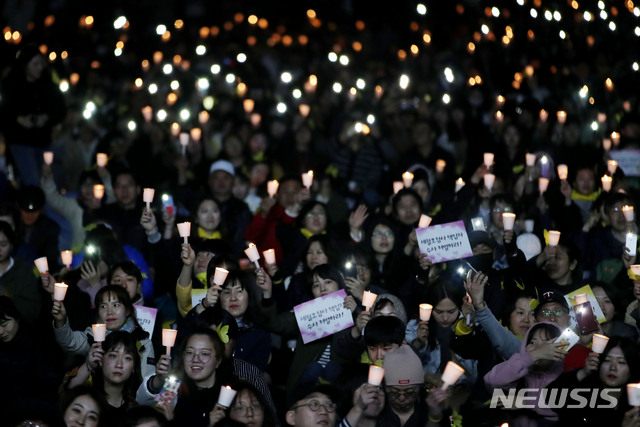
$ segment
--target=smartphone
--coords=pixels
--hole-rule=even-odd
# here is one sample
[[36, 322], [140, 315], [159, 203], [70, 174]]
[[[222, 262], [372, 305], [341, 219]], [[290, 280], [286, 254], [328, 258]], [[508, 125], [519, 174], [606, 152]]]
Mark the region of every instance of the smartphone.
[[581, 334], [586, 334], [594, 332], [599, 329], [599, 323], [594, 313], [590, 302], [585, 302], [585, 303], [574, 306], [574, 311], [576, 315], [576, 320], [579, 330]]
[[178, 390], [182, 382], [169, 375], [165, 380], [161, 392], [155, 396], [156, 405], [165, 404], [170, 404], [175, 407], [178, 395]]
[[561, 349], [565, 351], [569, 351], [579, 340], [579, 338], [577, 334], [570, 329], [572, 328], [566, 328], [558, 338], [553, 342], [558, 343], [560, 342], [564, 344]]
[[357, 268], [356, 264], [350, 261], [346, 261], [343, 267], [343, 274], [345, 278], [349, 277], [353, 278], [357, 278]]
[[173, 216], [175, 208], [174, 201], [172, 196], [168, 194], [163, 194], [161, 198], [162, 202], [162, 209], [168, 211], [169, 215]]

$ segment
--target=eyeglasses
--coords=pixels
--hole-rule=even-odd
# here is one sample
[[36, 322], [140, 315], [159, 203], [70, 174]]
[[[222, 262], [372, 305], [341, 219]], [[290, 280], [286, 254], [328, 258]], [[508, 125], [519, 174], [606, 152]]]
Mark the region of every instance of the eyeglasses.
[[296, 409], [303, 406], [307, 406], [312, 412], [318, 412], [322, 406], [327, 412], [332, 413], [336, 411], [337, 405], [332, 402], [321, 403], [317, 400], [312, 400], [308, 402], [296, 406], [292, 409]]
[[193, 361], [196, 357], [197, 356], [200, 361], [204, 363], [206, 363], [210, 361], [213, 355], [213, 353], [209, 351], [194, 352], [193, 350], [185, 350], [183, 353], [183, 358], [184, 360], [189, 362]]
[[553, 315], [558, 316], [562, 316], [567, 314], [567, 311], [565, 310], [550, 310], [544, 309], [540, 311], [540, 314], [544, 317], [549, 317]]
[[507, 207], [500, 208], [496, 208], [492, 209], [492, 212], [495, 213], [511, 212], [512, 210], [512, 208], [507, 206]]
[[419, 390], [415, 388], [401, 391], [397, 389], [389, 387], [387, 387], [386, 392], [389, 397], [395, 399], [397, 399], [403, 396], [409, 400], [413, 398], [418, 394]]
[[394, 236], [394, 235], [393, 231], [387, 231], [383, 232], [375, 231], [372, 234], [372, 238], [376, 238], [385, 237], [389, 238]]
[[263, 407], [259, 404], [252, 404], [254, 405], [246, 406], [238, 405], [231, 408], [232, 411], [239, 413], [243, 413], [250, 409], [251, 409], [252, 412], [256, 413], [261, 412], [263, 411]]
[[312, 212], [308, 212], [307, 215], [308, 218], [317, 217], [325, 217], [326, 215], [326, 213], [324, 212], [316, 212], [310, 211]]

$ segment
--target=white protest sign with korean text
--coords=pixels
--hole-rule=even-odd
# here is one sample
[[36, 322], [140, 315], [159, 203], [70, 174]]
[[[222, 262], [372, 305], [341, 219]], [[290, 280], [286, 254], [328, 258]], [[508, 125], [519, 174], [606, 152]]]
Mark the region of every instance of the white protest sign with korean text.
[[136, 314], [137, 320], [140, 325], [144, 331], [148, 333], [150, 338], [152, 336], [155, 324], [157, 313], [157, 309], [149, 307], [141, 306], [134, 306], [136, 310]]
[[428, 255], [428, 257], [434, 264], [451, 260], [459, 259], [473, 256], [465, 226], [463, 220], [449, 223], [436, 225], [432, 225], [426, 228], [416, 229], [416, 233], [418, 241], [420, 252]]
[[333, 334], [353, 326], [353, 321], [351, 311], [344, 307], [344, 301], [346, 294], [344, 290], [340, 290], [330, 294], [317, 298], [294, 307], [294, 312], [303, 341], [305, 344]]

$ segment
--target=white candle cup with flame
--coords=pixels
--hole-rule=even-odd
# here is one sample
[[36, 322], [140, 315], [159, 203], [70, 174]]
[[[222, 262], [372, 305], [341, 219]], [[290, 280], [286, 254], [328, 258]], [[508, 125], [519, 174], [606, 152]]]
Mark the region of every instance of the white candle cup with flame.
[[188, 243], [188, 237], [190, 236], [191, 228], [191, 223], [189, 222], [185, 222], [181, 223], [178, 223], [177, 226], [180, 237], [182, 237], [185, 244]]
[[248, 248], [244, 250], [245, 253], [251, 262], [253, 262], [258, 270], [260, 267], [258, 260], [260, 259], [260, 257], [257, 246], [255, 244], [251, 243], [250, 243]]
[[73, 260], [73, 252], [70, 250], [63, 250], [65, 251], [61, 251], [61, 258], [63, 265], [65, 265], [69, 269], [71, 265]]
[[182, 155], [185, 156], [186, 154], [186, 148], [189, 144], [190, 136], [189, 134], [185, 132], [181, 132], [179, 135], [179, 140], [181, 148]]
[[635, 221], [635, 218], [634, 207], [629, 205], [626, 205], [622, 207], [622, 211], [625, 218], [627, 222], [631, 222]]
[[221, 287], [224, 283], [229, 272], [229, 271], [221, 267], [216, 267], [214, 274], [214, 278], [213, 279], [214, 285], [219, 286]]
[[546, 110], [542, 109], [541, 109], [539, 113], [539, 118], [541, 123], [545, 123], [547, 120], [549, 116], [549, 114]]
[[557, 120], [559, 124], [564, 124], [566, 121], [567, 117], [567, 113], [564, 111], [558, 111], [557, 114]]
[[516, 217], [516, 214], [509, 212], [503, 212], [502, 214], [503, 226], [504, 231], [509, 231], [513, 230]]
[[274, 197], [277, 193], [279, 186], [279, 182], [276, 180], [272, 180], [267, 182], [267, 190], [269, 197]]
[[540, 195], [542, 195], [545, 191], [546, 193], [549, 184], [549, 180], [548, 178], [540, 177], [538, 180], [538, 187]]
[[463, 374], [464, 373], [464, 369], [458, 365], [451, 361], [448, 361], [444, 371], [442, 375], [442, 379], [443, 383], [442, 389], [445, 390], [451, 385], [454, 385]]
[[531, 153], [526, 153], [525, 160], [526, 162], [526, 166], [531, 167], [535, 165], [536, 157], [536, 155]]
[[403, 184], [404, 188], [410, 188], [412, 184], [414, 176], [411, 172], [405, 171], [402, 175]]
[[146, 204], [146, 209], [148, 213], [151, 209], [150, 210], [150, 205], [153, 201], [155, 192], [155, 189], [151, 188], [144, 188], [143, 191], [143, 200]]
[[43, 159], [45, 164], [50, 165], [53, 163], [54, 157], [54, 153], [50, 151], [45, 151], [43, 154]]
[[313, 183], [313, 178], [314, 174], [312, 170], [302, 174], [302, 181], [303, 185], [305, 188], [310, 189]]
[[141, 111], [145, 122], [150, 122], [152, 119], [153, 114], [153, 110], [151, 106], [146, 106], [141, 109]]
[[618, 146], [620, 142], [620, 134], [621, 133], [613, 131], [610, 136], [613, 144], [614, 146]]
[[606, 138], [602, 140], [602, 146], [605, 151], [609, 151], [611, 148], [612, 144], [612, 140], [608, 138]]
[[106, 324], [92, 324], [92, 328], [93, 336], [95, 342], [104, 342], [106, 337]]
[[381, 367], [374, 365], [370, 365], [368, 377], [368, 384], [375, 386], [380, 386], [384, 377], [385, 369]]
[[610, 160], [608, 161], [607, 162], [607, 169], [610, 175], [613, 176], [617, 170], [618, 164], [618, 162], [614, 160]]
[[362, 305], [366, 308], [365, 312], [369, 312], [370, 308], [373, 307], [374, 304], [377, 297], [377, 294], [370, 292], [365, 290], [363, 294], [362, 301]]
[[275, 265], [276, 263], [276, 259], [275, 250], [273, 249], [269, 249], [264, 251], [263, 252], [263, 256], [267, 265]]
[[166, 356], [170, 356], [171, 352], [171, 348], [174, 347], [178, 331], [174, 329], [166, 329], [162, 328], [162, 344], [166, 349]]
[[220, 392], [218, 400], [218, 404], [226, 408], [230, 407], [231, 404], [237, 392], [230, 387], [228, 386], [222, 386]]
[[489, 168], [493, 165], [494, 161], [494, 153], [485, 152], [483, 155], [483, 162], [486, 167]]
[[421, 321], [428, 322], [430, 319], [432, 313], [433, 307], [431, 304], [428, 304], [424, 303], [419, 305], [419, 316]]
[[192, 128], [190, 131], [190, 136], [193, 141], [198, 142], [199, 142], [202, 136], [202, 132], [201, 128]]
[[588, 302], [588, 298], [586, 294], [576, 294], [574, 298], [575, 305], [579, 305]]
[[495, 182], [495, 178], [496, 178], [494, 174], [486, 173], [483, 178], [484, 180], [484, 186], [491, 192], [493, 186]]
[[47, 257], [41, 257], [34, 260], [34, 264], [35, 264], [40, 274], [44, 274], [48, 272], [49, 270]]
[[422, 214], [419, 221], [418, 227], [421, 228], [425, 228], [429, 226], [432, 220], [433, 219], [429, 216], [424, 214]]
[[245, 99], [243, 102], [243, 107], [246, 113], [248, 114], [252, 113], [253, 110], [255, 105], [255, 101], [252, 99]]
[[561, 164], [557, 166], [557, 170], [558, 178], [561, 180], [567, 180], [568, 176], [568, 166], [565, 164]]
[[404, 183], [401, 181], [394, 181], [393, 184], [393, 189], [394, 195], [404, 188]]
[[466, 185], [465, 181], [461, 178], [458, 178], [455, 183], [455, 193], [456, 193]]
[[611, 177], [607, 175], [603, 175], [601, 179], [601, 182], [603, 191], [608, 192], [611, 190], [612, 184], [612, 177]]
[[640, 384], [638, 383], [629, 383], [631, 384], [627, 384], [627, 388], [628, 400], [629, 405], [635, 407], [639, 407], [640, 405]]
[[548, 246], [557, 246], [559, 242], [561, 233], [558, 231], [551, 230], [549, 231], [548, 232]]
[[439, 173], [443, 173], [446, 166], [446, 161], [441, 159], [437, 159], [435, 167], [436, 167], [436, 172]]
[[95, 199], [100, 200], [104, 197], [105, 190], [104, 185], [99, 184], [95, 184], [93, 187], [93, 194]]
[[66, 293], [68, 289], [68, 285], [64, 283], [55, 283], [54, 286], [54, 295], [53, 297], [55, 301], [63, 301], [66, 295]]
[[96, 156], [96, 165], [99, 167], [105, 167], [107, 164], [108, 158], [107, 154], [103, 153], [97, 153]]
[[592, 340], [592, 350], [593, 352], [601, 354], [604, 350], [609, 340], [609, 338], [603, 335], [599, 334], [594, 334]]

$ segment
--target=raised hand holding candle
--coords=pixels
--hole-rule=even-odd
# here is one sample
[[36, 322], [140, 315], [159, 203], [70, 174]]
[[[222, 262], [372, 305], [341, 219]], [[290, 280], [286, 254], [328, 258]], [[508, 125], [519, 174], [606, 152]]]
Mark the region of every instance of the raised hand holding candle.
[[419, 221], [418, 227], [421, 228], [425, 228], [429, 226], [432, 220], [433, 219], [429, 216], [424, 214], [422, 214]]
[[419, 305], [419, 316], [421, 321], [428, 322], [430, 318], [433, 308], [432, 304], [428, 304], [424, 303]]
[[456, 193], [466, 185], [466, 184], [462, 178], [458, 178], [455, 183], [455, 191]]
[[483, 176], [484, 181], [484, 186], [490, 191], [491, 191], [495, 181], [495, 176], [496, 175], [488, 173]]
[[69, 286], [64, 283], [55, 283], [54, 286], [54, 293], [53, 297], [55, 301], [63, 301], [66, 295], [67, 289], [68, 291], [68, 287]]
[[609, 340], [609, 338], [603, 335], [599, 334], [594, 334], [592, 340], [592, 351], [599, 354], [603, 352]]
[[106, 324], [93, 324], [92, 327], [93, 337], [95, 342], [104, 342], [106, 335]]
[[561, 180], [567, 180], [568, 174], [568, 166], [565, 164], [561, 164], [557, 166], [557, 170], [558, 178]]
[[410, 172], [407, 171], [402, 174], [402, 176], [404, 188], [410, 188], [412, 184], [414, 175]]
[[626, 205], [622, 207], [622, 211], [625, 218], [627, 222], [632, 222], [635, 220], [634, 207], [629, 205]]
[[218, 400], [218, 404], [226, 408], [230, 407], [231, 404], [237, 392], [230, 387], [228, 386], [222, 386], [220, 392]]
[[551, 246], [556, 246], [558, 245], [561, 233], [558, 231], [557, 231], [552, 230], [548, 231], [548, 245]]
[[462, 375], [464, 373], [464, 369], [458, 365], [451, 361], [448, 361], [442, 376], [443, 385], [442, 388], [444, 391], [449, 386], [455, 384]]
[[484, 165], [488, 168], [489, 168], [493, 165], [494, 161], [494, 153], [492, 153], [486, 152], [485, 154], [484, 152], [483, 159]]
[[93, 187], [93, 193], [95, 199], [100, 200], [104, 197], [105, 190], [104, 186], [100, 184], [95, 184]]
[[393, 189], [394, 195], [404, 188], [404, 183], [400, 181], [394, 181], [393, 184]]
[[45, 151], [43, 154], [43, 159], [45, 164], [50, 165], [53, 163], [54, 157], [54, 153], [50, 151]]
[[96, 156], [96, 165], [99, 167], [105, 167], [107, 163], [108, 159], [108, 158], [107, 154], [103, 153], [97, 153]]
[[438, 159], [436, 162], [436, 172], [439, 173], [443, 173], [446, 166], [446, 161], [441, 159]]
[[612, 182], [612, 177], [611, 177], [607, 175], [603, 175], [601, 179], [601, 183], [602, 185], [603, 191], [608, 192], [611, 190]]
[[266, 265], [272, 265], [276, 264], [276, 259], [275, 250], [273, 249], [269, 249], [262, 252], [265, 260]]
[[269, 197], [274, 197], [276, 194], [278, 190], [279, 186], [279, 182], [276, 180], [272, 180], [267, 182], [267, 191], [269, 195]]
[[155, 192], [155, 189], [151, 188], [144, 188], [143, 191], [143, 200], [146, 204], [146, 209], [148, 213], [151, 209], [150, 210], [150, 205], [153, 201]]
[[68, 269], [72, 263], [73, 259], [73, 252], [70, 250], [63, 250], [65, 251], [61, 251], [61, 258], [63, 265], [65, 265]]
[[503, 212], [502, 215], [503, 224], [503, 228], [505, 231], [509, 231], [513, 230], [516, 216], [514, 213], [508, 212]]
[[541, 177], [538, 180], [538, 182], [539, 192], [541, 196], [547, 190], [549, 183], [549, 179], [547, 178]]
[[183, 237], [185, 245], [186, 244], [188, 243], [188, 237], [190, 236], [191, 224], [190, 222], [185, 222], [177, 224], [177, 226], [180, 237]]
[[607, 169], [610, 175], [613, 176], [617, 170], [618, 162], [614, 160], [611, 160], [607, 161]]
[[221, 267], [216, 267], [213, 280], [215, 286], [222, 286], [224, 283], [229, 272], [229, 271]]
[[374, 304], [377, 297], [377, 294], [368, 291], [364, 291], [362, 299], [362, 304], [366, 309], [365, 311], [368, 313], [370, 309], [373, 305]]
[[40, 274], [44, 274], [48, 272], [49, 270], [47, 257], [41, 257], [36, 259], [35, 258], [34, 262]]
[[260, 256], [257, 248], [255, 244], [251, 243], [250, 243], [249, 247], [244, 251], [247, 256], [251, 262], [253, 262], [258, 269], [260, 268], [258, 260], [260, 259]]
[[375, 386], [380, 386], [384, 377], [385, 369], [381, 367], [374, 365], [370, 365], [368, 377], [368, 384]]
[[166, 347], [166, 356], [170, 356], [171, 352], [171, 348], [174, 347], [177, 334], [178, 331], [174, 329], [162, 329], [162, 345]]
[[525, 159], [526, 163], [526, 166], [531, 167], [535, 165], [536, 157], [536, 155], [531, 153], [526, 153]]
[[302, 182], [304, 187], [308, 189], [312, 187], [313, 181], [313, 176], [314, 174], [312, 170], [302, 174]]

